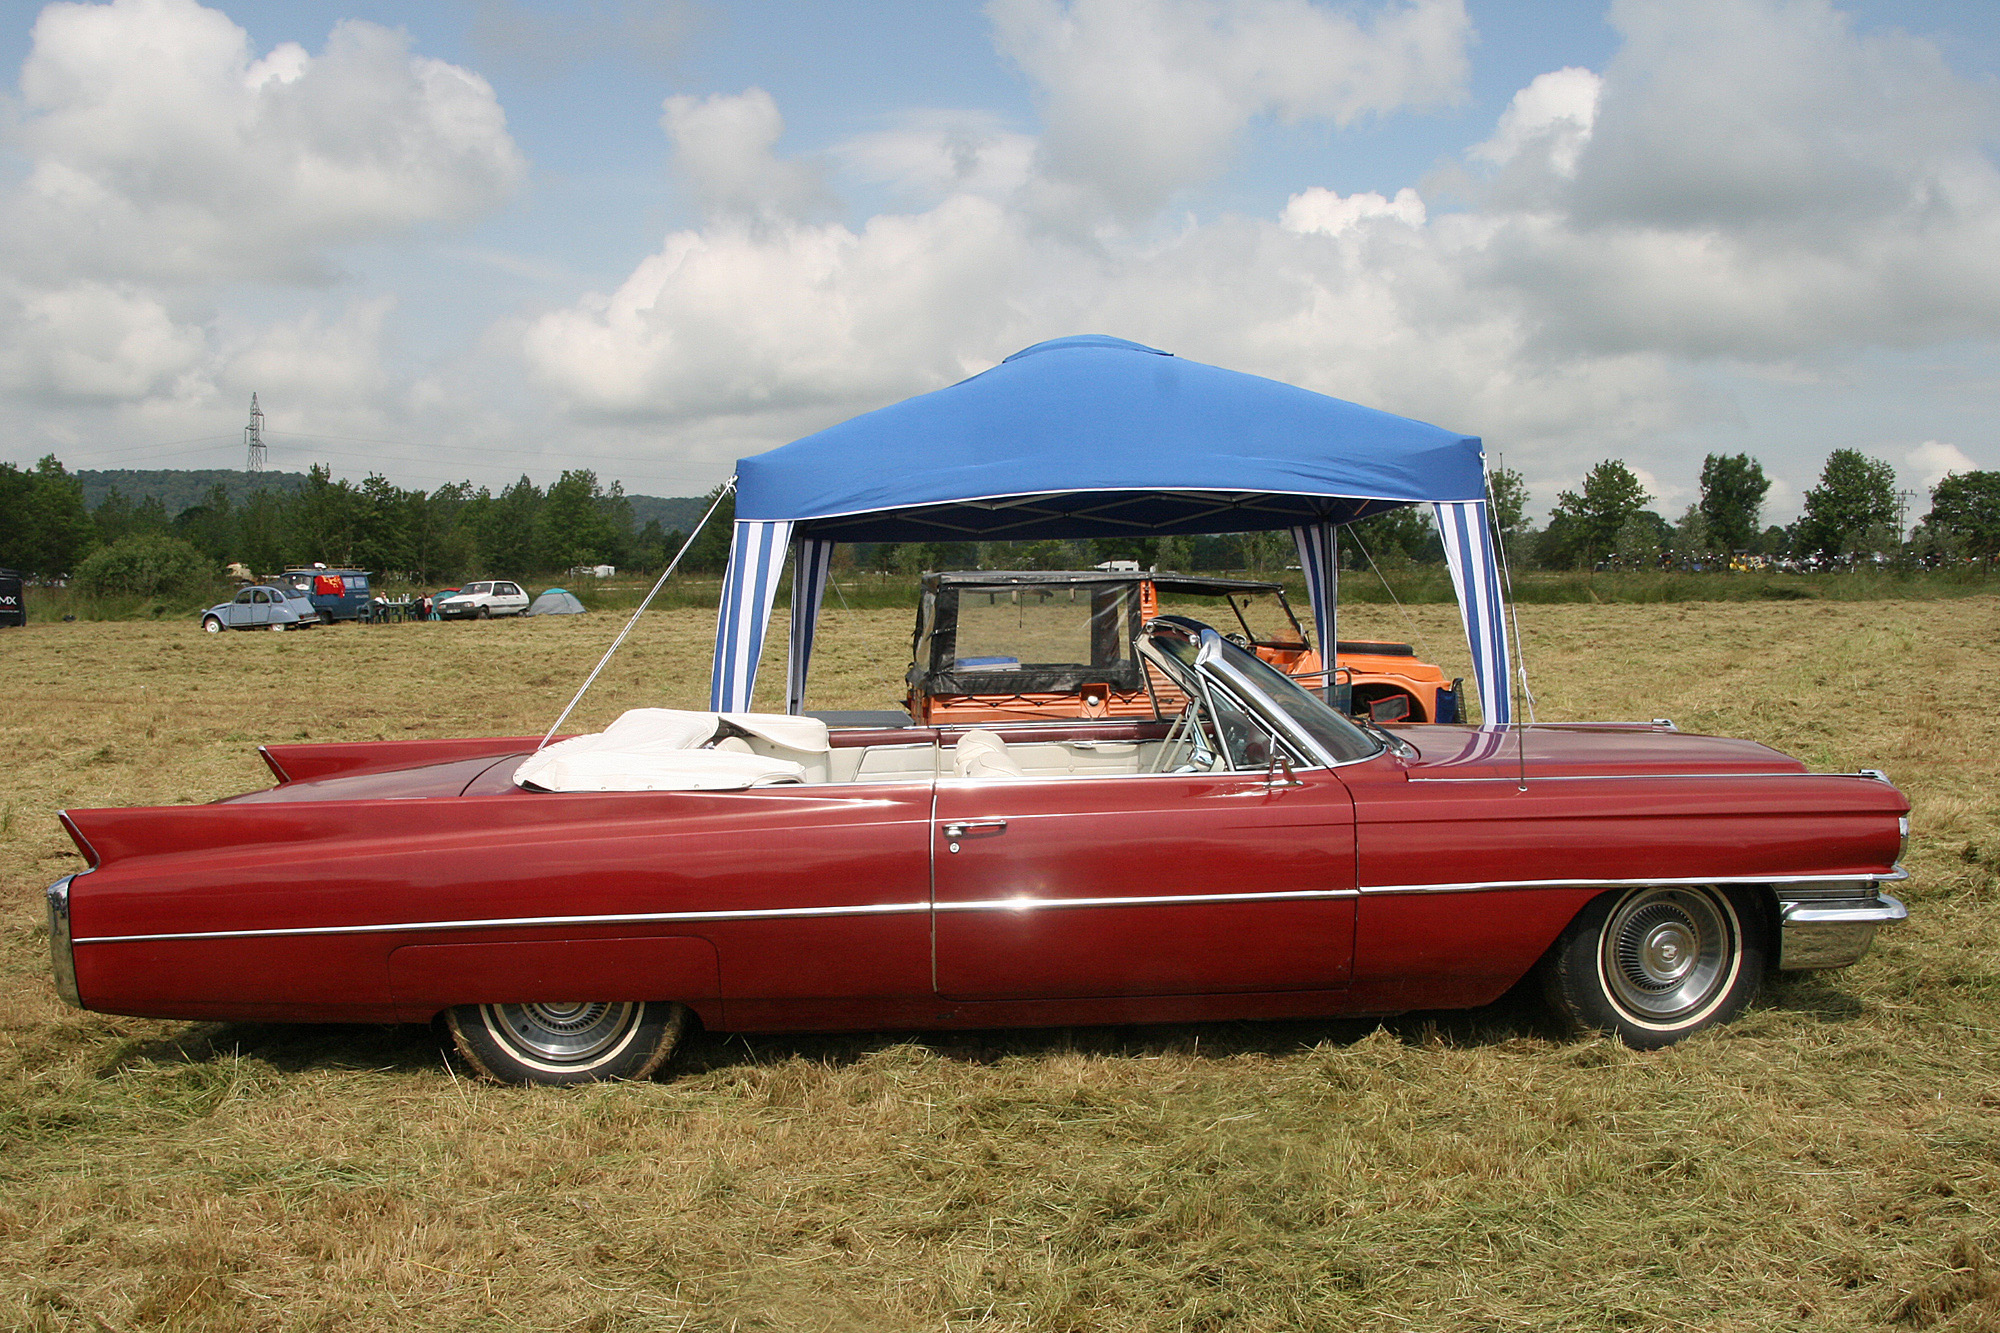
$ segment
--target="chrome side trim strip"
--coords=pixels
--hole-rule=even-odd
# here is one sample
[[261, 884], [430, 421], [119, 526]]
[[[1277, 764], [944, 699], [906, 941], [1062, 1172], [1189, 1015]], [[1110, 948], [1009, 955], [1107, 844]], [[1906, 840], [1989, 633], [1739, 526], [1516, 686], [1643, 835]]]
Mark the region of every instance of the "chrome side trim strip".
[[75, 940], [80, 944], [243, 938], [324, 936], [559, 926], [586, 926], [905, 914], [930, 911], [929, 902], [916, 902], [781, 909], [747, 909], [680, 912], [550, 916], [377, 923], [359, 925], [96, 936]]
[[1361, 896], [1357, 889], [1333, 889], [1125, 897], [1014, 898], [940, 902], [934, 905], [939, 912], [1020, 911], [1118, 906], [1147, 906], [1184, 904], [1351, 899]]
[[[797, 919], [911, 914], [926, 912], [1034, 911], [1055, 909], [1351, 899], [1371, 895], [1480, 892], [1495, 890], [1689, 884], [1853, 884], [1858, 896], [1879, 883], [1905, 880], [1909, 875], [1899, 864], [1892, 872], [1855, 876], [1818, 875], [1612, 879], [1573, 879], [1369, 886], [1336, 889], [1111, 897], [1032, 898], [1027, 896], [935, 903], [921, 901], [812, 907], [496, 918], [374, 923], [357, 925], [94, 936], [69, 940], [65, 913], [64, 940], [76, 944], [247, 938], [328, 936], [570, 926], [695, 923], [719, 921]], [[50, 890], [53, 915], [55, 887]], [[67, 879], [58, 883], [66, 891]]]
[[[1573, 781], [1662, 780], [1781, 778], [1819, 777], [1850, 778], [1860, 775], [1786, 772], [1732, 772], [1722, 771], [1687, 773], [1637, 773], [1537, 774], [1531, 771], [1527, 779], [1534, 783]], [[1420, 771], [1411, 771], [1408, 780], [1428, 782], [1518, 782], [1518, 773], [1511, 771], [1490, 776], [1436, 776]], [[1490, 762], [1497, 766], [1507, 761], [1497, 754]]]
[[52, 967], [55, 987], [61, 999], [72, 1007], [82, 1008], [74, 963], [69, 906], [69, 889], [75, 875], [68, 875], [47, 887], [46, 896]]
[[1892, 871], [1862, 875], [1788, 875], [1657, 877], [1609, 879], [1586, 878], [1522, 881], [1492, 881], [1463, 883], [1362, 886], [1363, 895], [1474, 892], [1491, 890], [1584, 887], [1633, 887], [1637, 886], [1733, 884], [1772, 885], [1818, 883], [1855, 885], [1857, 896], [1876, 883], [1897, 882], [1910, 878], [1899, 863]]
[[[799, 919], [924, 913], [933, 910], [930, 901], [818, 907], [474, 919], [380, 923], [360, 925], [97, 936], [76, 940], [77, 944], [116, 943], [217, 939], [320, 936], [566, 926], [693, 923], [740, 920]], [[1164, 895], [1139, 897], [1017, 898], [976, 900], [935, 904], [938, 911], [1020, 911], [1065, 908], [1356, 898], [1357, 889], [1336, 889], [1248, 893]]]

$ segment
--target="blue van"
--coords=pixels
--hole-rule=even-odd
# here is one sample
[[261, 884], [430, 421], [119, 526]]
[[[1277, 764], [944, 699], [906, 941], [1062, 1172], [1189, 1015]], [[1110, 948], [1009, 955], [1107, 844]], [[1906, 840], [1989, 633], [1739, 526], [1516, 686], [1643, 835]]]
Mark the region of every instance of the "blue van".
[[316, 610], [322, 623], [329, 624], [339, 620], [361, 621], [367, 619], [370, 603], [369, 571], [315, 566], [307, 568], [288, 568], [276, 582], [305, 593]]

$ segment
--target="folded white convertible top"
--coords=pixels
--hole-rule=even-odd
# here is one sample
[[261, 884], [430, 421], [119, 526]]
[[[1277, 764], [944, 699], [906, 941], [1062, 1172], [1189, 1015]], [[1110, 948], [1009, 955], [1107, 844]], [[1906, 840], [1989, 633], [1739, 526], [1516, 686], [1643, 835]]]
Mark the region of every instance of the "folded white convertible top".
[[[828, 753], [828, 727], [817, 719], [778, 714], [705, 712], [664, 709], [635, 709], [625, 713], [602, 732], [561, 741], [528, 758], [514, 771], [513, 780], [519, 786], [554, 792], [689, 790], [726, 790], [805, 781], [805, 761]], [[793, 759], [762, 751], [775, 750], [798, 755]]]

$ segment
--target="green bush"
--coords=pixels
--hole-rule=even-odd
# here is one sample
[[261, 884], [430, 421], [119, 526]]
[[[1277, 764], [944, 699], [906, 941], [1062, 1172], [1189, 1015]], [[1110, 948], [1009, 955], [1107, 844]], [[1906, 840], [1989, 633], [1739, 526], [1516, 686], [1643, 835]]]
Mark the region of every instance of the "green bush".
[[157, 533], [131, 534], [89, 556], [77, 567], [74, 580], [80, 591], [94, 597], [135, 596], [149, 598], [183, 599], [198, 596], [214, 582], [219, 572], [212, 561], [191, 543]]

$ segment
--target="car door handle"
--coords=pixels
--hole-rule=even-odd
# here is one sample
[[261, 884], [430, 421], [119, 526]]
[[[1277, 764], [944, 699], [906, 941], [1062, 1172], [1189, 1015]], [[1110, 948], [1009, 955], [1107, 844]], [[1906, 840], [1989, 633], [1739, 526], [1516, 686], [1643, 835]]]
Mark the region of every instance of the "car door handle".
[[948, 823], [944, 825], [942, 831], [945, 837], [954, 839], [966, 837], [974, 833], [1003, 833], [1007, 827], [1007, 820], [974, 820], [970, 821]]

